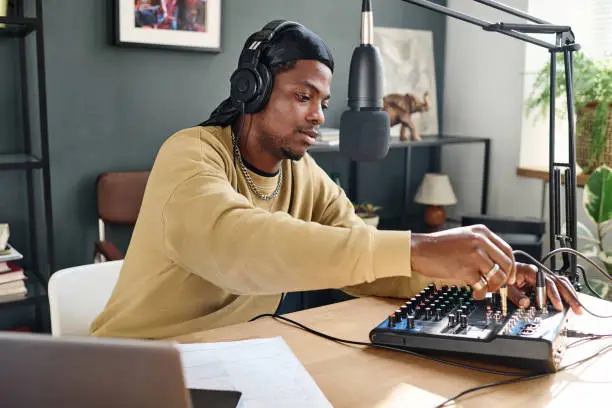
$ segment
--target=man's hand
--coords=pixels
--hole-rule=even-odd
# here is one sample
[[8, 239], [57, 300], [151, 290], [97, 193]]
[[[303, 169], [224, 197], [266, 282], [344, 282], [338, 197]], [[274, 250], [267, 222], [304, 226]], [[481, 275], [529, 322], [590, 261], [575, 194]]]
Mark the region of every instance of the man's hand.
[[[487, 291], [495, 292], [505, 283], [512, 285], [516, 280], [516, 269], [514, 257], [510, 246], [486, 227], [481, 225], [476, 225], [446, 230], [428, 234], [412, 234], [411, 251], [412, 269], [426, 276], [441, 279], [459, 281], [473, 286], [480, 281], [488, 283], [472, 293], [475, 299], [483, 299]], [[496, 263], [499, 267], [496, 272], [494, 269]]]
[[[562, 310], [562, 298], [570, 306], [574, 313], [578, 314], [582, 314], [582, 309], [578, 302], [577, 294], [569, 280], [566, 277], [556, 276], [546, 276], [546, 293], [554, 308], [558, 310]], [[531, 287], [535, 287], [537, 268], [533, 265], [517, 263], [516, 284], [508, 286], [508, 297], [514, 304], [523, 307], [529, 307], [530, 303], [530, 299], [525, 294], [525, 290]]]

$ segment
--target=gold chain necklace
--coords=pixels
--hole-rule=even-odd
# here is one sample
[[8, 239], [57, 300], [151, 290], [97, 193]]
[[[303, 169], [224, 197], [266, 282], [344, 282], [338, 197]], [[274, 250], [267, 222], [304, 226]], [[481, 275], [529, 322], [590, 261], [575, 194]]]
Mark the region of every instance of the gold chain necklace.
[[249, 187], [254, 194], [259, 198], [263, 200], [269, 200], [277, 197], [280, 191], [281, 186], [283, 177], [282, 170], [282, 166], [279, 170], [279, 178], [275, 190], [270, 194], [265, 194], [259, 191], [259, 190], [250, 176], [246, 167], [244, 164], [239, 150], [237, 137], [232, 131], [232, 140], [235, 159], [237, 160], [242, 173]]

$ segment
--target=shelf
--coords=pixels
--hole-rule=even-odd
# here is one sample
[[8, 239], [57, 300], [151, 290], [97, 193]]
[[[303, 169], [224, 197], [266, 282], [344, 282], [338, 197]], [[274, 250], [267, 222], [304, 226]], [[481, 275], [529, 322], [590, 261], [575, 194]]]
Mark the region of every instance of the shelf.
[[36, 156], [24, 154], [0, 154], [0, 169], [32, 169], [43, 168], [44, 162]]
[[[433, 136], [423, 136], [421, 141], [400, 141], [398, 137], [390, 137], [389, 149], [400, 148], [406, 148], [428, 146], [437, 146], [451, 144], [476, 143], [480, 143], [490, 140], [486, 138], [440, 135], [435, 135]], [[310, 152], [339, 152], [339, 144], [331, 145], [319, 143], [312, 146], [307, 150]]]
[[[23, 135], [16, 135], [6, 140], [20, 139], [27, 148], [0, 152], [0, 170], [25, 170], [27, 177], [22, 178], [28, 191], [26, 204], [22, 210], [27, 213], [28, 234], [26, 235], [34, 252], [31, 266], [46, 265], [50, 272], [54, 270], [53, 221], [52, 204], [50, 200], [50, 172], [48, 155], [40, 153], [48, 150], [48, 129], [47, 94], [45, 88], [46, 69], [44, 56], [43, 3], [53, 3], [45, 0], [32, 0], [27, 8], [22, 0], [15, 0], [9, 16], [0, 17], [0, 44], [15, 40], [18, 51], [14, 57], [1, 62], [10, 63], [25, 72], [25, 68], [30, 66], [37, 81], [30, 81], [30, 75], [20, 75], [19, 81], [13, 81], [15, 89], [21, 96], [35, 95], [24, 107], [38, 106], [38, 113], [35, 118], [27, 114], [17, 115], [22, 123]], [[45, 331], [46, 312], [44, 306], [48, 304], [46, 291], [48, 282], [44, 275], [38, 280], [36, 270], [25, 270], [29, 278], [25, 283], [28, 289], [27, 295], [14, 299], [0, 299], [0, 327], [12, 325], [14, 318], [31, 312], [25, 309], [33, 309], [35, 320], [35, 331]], [[40, 179], [31, 177], [34, 172], [42, 172]], [[11, 308], [23, 309], [13, 315]], [[36, 146], [33, 155], [28, 146]], [[38, 246], [43, 246], [45, 251], [38, 251]], [[19, 97], [13, 103], [19, 104]], [[0, 132], [0, 139], [6, 136]], [[32, 133], [31, 129], [40, 129]], [[44, 252], [46, 256], [40, 256]], [[55, 9], [59, 10], [56, 4]]]
[[40, 20], [36, 18], [10, 17], [0, 17], [0, 25], [4, 23], [4, 27], [0, 27], [0, 37], [22, 37], [27, 35], [39, 27], [40, 23]]
[[45, 301], [46, 297], [46, 294], [41, 284], [33, 273], [29, 271], [24, 272], [28, 278], [26, 281], [27, 292], [26, 296], [21, 298], [9, 300], [0, 300], [0, 311], [5, 308], [8, 308], [13, 306], [20, 305], [34, 304], [38, 301]]

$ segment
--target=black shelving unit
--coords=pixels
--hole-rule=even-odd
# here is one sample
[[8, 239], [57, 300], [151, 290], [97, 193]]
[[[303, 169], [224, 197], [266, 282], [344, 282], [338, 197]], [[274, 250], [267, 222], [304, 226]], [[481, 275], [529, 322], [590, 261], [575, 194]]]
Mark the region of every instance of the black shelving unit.
[[[1, 62], [18, 64], [21, 78], [18, 84], [21, 102], [20, 108], [23, 120], [22, 151], [0, 154], [0, 171], [10, 170], [14, 171], [21, 170], [26, 172], [27, 204], [29, 235], [29, 247], [21, 263], [28, 278], [26, 282], [28, 293], [25, 298], [0, 302], [0, 315], [13, 307], [31, 304], [35, 305], [35, 331], [43, 331], [43, 312], [47, 303], [47, 288], [48, 278], [55, 270], [49, 158], [45, 67], [42, 4], [42, 0], [34, 0], [34, 4], [24, 4], [24, 0], [13, 0], [8, 17], [0, 17], [0, 23], [5, 24], [0, 29], [0, 40], [18, 41], [18, 56]], [[31, 101], [29, 97], [31, 88], [28, 78], [28, 62], [35, 66], [36, 76], [36, 92], [37, 100]], [[32, 120], [30, 112], [33, 107], [37, 108], [38, 118], [35, 124]], [[26, 15], [26, 7], [33, 7], [33, 16]], [[35, 42], [34, 53], [27, 43], [30, 39]], [[41, 241], [45, 247], [43, 251], [39, 251]], [[42, 211], [37, 208], [37, 204], [42, 204]], [[35, 175], [41, 178], [35, 181]]]
[[[412, 200], [413, 190], [410, 176], [413, 163], [412, 157], [414, 150], [428, 148], [430, 157], [430, 166], [428, 171], [439, 172], [441, 168], [441, 148], [446, 145], [483, 144], [483, 175], [480, 214], [487, 214], [488, 204], [490, 153], [491, 138], [474, 137], [438, 134], [440, 135], [424, 136], [421, 141], [402, 141], [397, 138], [390, 138], [389, 149], [400, 149], [404, 152], [403, 157], [404, 175], [402, 208], [407, 209], [409, 204]], [[360, 202], [359, 186], [360, 162], [350, 161], [347, 196], [354, 202]], [[401, 217], [387, 220], [381, 217], [381, 226], [391, 225], [395, 228], [406, 229], [414, 224], [414, 220], [410, 218], [408, 213], [403, 212]], [[339, 146], [320, 143], [309, 148], [309, 153], [339, 152]]]

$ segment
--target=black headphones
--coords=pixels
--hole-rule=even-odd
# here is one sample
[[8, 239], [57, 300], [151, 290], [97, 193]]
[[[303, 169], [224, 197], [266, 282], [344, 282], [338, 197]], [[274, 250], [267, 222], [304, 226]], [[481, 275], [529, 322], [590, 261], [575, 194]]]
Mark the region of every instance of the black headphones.
[[266, 104], [270, 95], [273, 85], [273, 80], [272, 75], [268, 67], [260, 61], [262, 47], [282, 30], [288, 27], [294, 26], [301, 27], [299, 23], [283, 20], [275, 20], [265, 25], [260, 31], [255, 33], [250, 37], [241, 53], [237, 69], [233, 72], [230, 78], [231, 85], [230, 96], [232, 103], [237, 107], [244, 107], [244, 113], [255, 113], [262, 109]]

